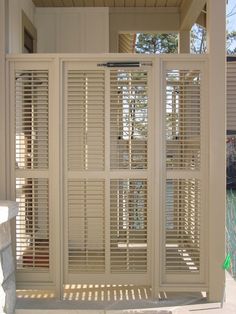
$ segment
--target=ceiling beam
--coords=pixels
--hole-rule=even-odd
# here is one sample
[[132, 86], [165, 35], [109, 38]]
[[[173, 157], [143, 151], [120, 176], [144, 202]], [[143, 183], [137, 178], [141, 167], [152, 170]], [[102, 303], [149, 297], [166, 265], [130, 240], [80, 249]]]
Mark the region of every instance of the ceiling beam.
[[183, 0], [181, 7], [180, 14], [180, 30], [190, 30], [194, 24], [197, 20], [200, 14], [206, 3], [206, 0]]

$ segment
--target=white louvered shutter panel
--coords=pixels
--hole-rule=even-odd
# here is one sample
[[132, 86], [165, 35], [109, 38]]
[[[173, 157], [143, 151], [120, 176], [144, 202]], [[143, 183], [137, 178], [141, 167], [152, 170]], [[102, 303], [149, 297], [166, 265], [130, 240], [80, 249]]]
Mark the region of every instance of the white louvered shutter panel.
[[92, 71], [69, 70], [67, 79], [68, 125], [67, 137], [68, 149], [68, 171], [79, 170], [104, 170], [104, 103], [105, 99], [104, 84], [104, 71]]
[[86, 180], [70, 179], [68, 182], [68, 208], [69, 212], [68, 231], [68, 253], [69, 273], [104, 273], [105, 269], [105, 219], [104, 206], [105, 200], [104, 189], [105, 191], [104, 181], [100, 180]]
[[235, 61], [228, 61], [227, 64], [227, 130], [230, 131], [236, 131], [236, 59], [235, 57]]
[[110, 127], [111, 146], [110, 159], [111, 169], [147, 169], [147, 142], [148, 132], [147, 121], [148, 117], [147, 106], [147, 71], [137, 71], [113, 70], [111, 73], [111, 79], [110, 114], [111, 128]]
[[186, 64], [183, 69], [179, 68], [175, 69], [170, 68], [166, 70], [165, 116], [166, 120], [165, 126], [166, 132], [166, 174], [167, 178], [165, 186], [166, 195], [165, 197], [164, 234], [165, 252], [163, 264], [164, 272], [164, 283], [200, 282], [202, 280], [203, 240], [203, 179], [203, 145], [203, 127], [202, 123], [203, 107], [202, 98], [203, 70], [198, 69], [198, 65], [195, 69], [188, 70]]
[[[18, 273], [32, 273], [37, 274], [49, 273], [50, 264], [49, 211], [49, 182], [47, 174], [49, 167], [49, 72], [46, 68], [45, 70], [16, 70], [14, 79], [15, 97], [15, 151], [16, 201], [19, 202], [19, 213], [16, 219], [16, 266]], [[28, 279], [23, 276], [23, 281]], [[42, 274], [41, 279], [46, 278]]]
[[110, 211], [110, 245], [111, 273], [142, 273], [147, 272], [147, 180], [141, 179], [122, 179], [118, 180], [111, 180]]
[[[148, 158], [148, 71], [140, 69], [119, 69], [110, 71], [110, 157], [111, 177], [114, 170], [120, 175], [120, 179], [111, 179], [110, 184], [110, 270], [112, 274], [145, 274], [148, 270], [148, 196], [148, 180], [147, 176]], [[136, 178], [129, 177], [129, 175], [136, 174]], [[125, 172], [127, 177], [122, 178]]]
[[67, 282], [75, 282], [75, 278], [79, 278], [80, 282], [88, 280], [86, 276], [90, 274], [96, 276], [91, 280], [95, 280], [100, 273], [102, 277], [105, 271], [105, 181], [102, 177], [104, 172], [105, 160], [105, 71], [100, 69], [84, 70], [80, 70], [80, 64], [70, 66], [66, 67], [66, 72], [65, 121], [66, 146], [65, 152], [67, 161], [65, 167], [65, 179], [67, 218], [67, 225], [65, 231], [67, 236], [66, 240], [67, 250], [65, 269]]
[[166, 78], [167, 82], [166, 97], [166, 134], [167, 146], [166, 144], [167, 156], [166, 162], [167, 169], [199, 170], [200, 166], [200, 130], [201, 126], [200, 111], [200, 71], [175, 70], [167, 72]]

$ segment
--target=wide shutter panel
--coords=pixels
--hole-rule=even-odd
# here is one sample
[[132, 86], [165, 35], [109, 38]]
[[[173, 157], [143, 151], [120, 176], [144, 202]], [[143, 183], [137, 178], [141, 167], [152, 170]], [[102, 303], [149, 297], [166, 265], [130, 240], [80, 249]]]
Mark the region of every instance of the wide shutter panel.
[[147, 271], [147, 180], [141, 179], [122, 179], [118, 180], [111, 180], [110, 197], [110, 235], [111, 273], [142, 273]]
[[45, 272], [49, 272], [50, 265], [49, 212], [49, 182], [47, 172], [49, 168], [49, 70], [16, 70], [14, 79], [15, 83], [15, 149], [16, 201], [19, 202], [19, 214], [16, 219], [16, 266], [19, 273], [26, 272], [32, 272], [36, 275], [38, 271]]
[[104, 209], [105, 197], [104, 193], [105, 187], [104, 181], [98, 180], [86, 180], [70, 179], [68, 182], [68, 248], [69, 273], [100, 273], [105, 271], [105, 217]]
[[227, 130], [229, 130], [236, 131], [236, 57], [234, 61], [227, 62]]
[[165, 198], [165, 211], [164, 218], [165, 222], [164, 233], [165, 252], [163, 264], [164, 270], [164, 282], [169, 283], [176, 283], [177, 278], [182, 284], [185, 280], [188, 282], [201, 280], [202, 268], [203, 230], [202, 226], [203, 222], [203, 190], [202, 186], [203, 156], [203, 135], [202, 114], [204, 111], [202, 105], [202, 84], [203, 72], [199, 68], [188, 70], [186, 63], [183, 68], [176, 69], [168, 68], [165, 73], [166, 79], [165, 107], [166, 121], [165, 125], [166, 135], [166, 174], [167, 178], [165, 186], [166, 195]]
[[147, 126], [148, 113], [147, 108], [148, 103], [147, 92], [147, 71], [132, 71], [116, 70], [111, 72], [111, 94], [110, 99], [111, 103], [110, 108], [111, 114], [110, 118], [111, 122], [110, 136], [111, 144], [110, 161], [111, 165], [111, 169], [147, 169], [147, 135], [148, 137]]
[[104, 104], [105, 98], [104, 79], [105, 81], [104, 71], [96, 71], [69, 70], [67, 80], [68, 128], [67, 132], [68, 154], [68, 170], [104, 170]]

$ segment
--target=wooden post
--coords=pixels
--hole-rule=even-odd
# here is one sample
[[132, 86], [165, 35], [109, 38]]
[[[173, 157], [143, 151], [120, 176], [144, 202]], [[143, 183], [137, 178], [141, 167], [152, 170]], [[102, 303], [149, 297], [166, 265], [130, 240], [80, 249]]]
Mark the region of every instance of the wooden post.
[[221, 302], [224, 288], [225, 278], [225, 273], [221, 266], [225, 257], [225, 223], [226, 173], [225, 161], [226, 157], [226, 132], [225, 128], [226, 122], [226, 90], [225, 85], [226, 81], [225, 77], [226, 65], [225, 40], [226, 40], [225, 31], [225, 20], [226, 0], [208, 0], [207, 12], [208, 12], [207, 22], [208, 40], [209, 62], [209, 142], [209, 212], [209, 262], [208, 266], [209, 272], [209, 293], [208, 295], [209, 301]]

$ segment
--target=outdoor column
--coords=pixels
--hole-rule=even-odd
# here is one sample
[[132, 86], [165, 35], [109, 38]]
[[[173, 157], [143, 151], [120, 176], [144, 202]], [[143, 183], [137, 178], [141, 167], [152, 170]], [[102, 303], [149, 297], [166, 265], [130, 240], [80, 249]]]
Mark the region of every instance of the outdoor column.
[[1, 149], [0, 160], [0, 199], [6, 199], [6, 158], [5, 154], [6, 134], [5, 129], [6, 123], [6, 119], [5, 110], [6, 112], [5, 99], [5, 54], [6, 50], [5, 37], [5, 22], [6, 18], [5, 13], [6, 8], [5, 5], [6, 4], [5, 0], [1, 0], [0, 3], [0, 145]]
[[179, 42], [178, 53], [188, 53], [189, 55], [190, 51], [190, 30], [186, 30], [188, 31], [180, 31], [179, 34]]
[[17, 215], [18, 211], [18, 204], [14, 202], [8, 201], [0, 201], [0, 286], [0, 313], [13, 314], [15, 309], [16, 295], [15, 270], [15, 266], [14, 255], [12, 251], [12, 245], [10, 225], [11, 220]]
[[226, 0], [208, 0], [207, 10], [208, 14], [207, 19], [209, 62], [209, 132], [209, 208], [209, 227], [208, 231], [209, 241], [209, 258], [208, 262], [209, 278], [209, 301], [221, 301], [222, 299], [225, 280], [225, 274], [221, 266], [225, 257], [225, 210], [226, 188], [226, 168], [225, 164], [226, 154], [225, 144], [226, 140], [225, 122], [226, 110], [226, 90], [225, 85], [226, 81], [225, 77], [226, 65], [225, 42], [226, 38], [225, 33], [225, 22]]

